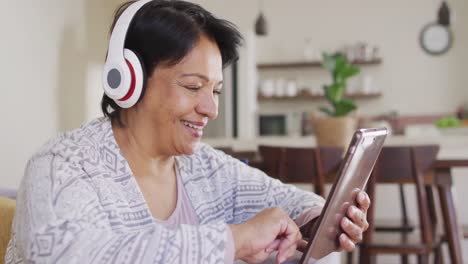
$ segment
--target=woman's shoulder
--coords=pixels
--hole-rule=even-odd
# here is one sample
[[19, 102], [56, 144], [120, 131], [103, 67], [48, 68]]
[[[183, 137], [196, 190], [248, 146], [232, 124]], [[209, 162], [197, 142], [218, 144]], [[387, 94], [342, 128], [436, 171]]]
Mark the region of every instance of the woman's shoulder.
[[51, 157], [51, 156], [70, 162], [76, 161], [98, 155], [99, 149], [99, 144], [104, 140], [111, 129], [110, 123], [107, 118], [97, 118], [83, 125], [76, 129], [58, 134], [57, 136], [51, 139], [41, 146], [37, 152], [32, 156], [30, 160], [40, 160], [44, 157]]
[[40, 185], [47, 188], [49, 182], [54, 182], [53, 189], [57, 190], [68, 184], [68, 183], [93, 172], [100, 168], [101, 160], [99, 153], [99, 141], [106, 132], [105, 119], [99, 118], [83, 125], [79, 128], [74, 130], [62, 133], [47, 142], [31, 157], [26, 165], [23, 180], [24, 189], [33, 183], [35, 186]]

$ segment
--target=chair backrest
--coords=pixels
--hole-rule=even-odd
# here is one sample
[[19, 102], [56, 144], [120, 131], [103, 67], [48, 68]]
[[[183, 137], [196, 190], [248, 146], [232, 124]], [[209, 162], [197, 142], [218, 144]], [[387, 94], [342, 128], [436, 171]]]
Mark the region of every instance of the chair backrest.
[[[384, 147], [382, 150], [378, 159], [374, 170], [378, 176], [377, 181], [380, 183], [413, 183], [416, 181], [415, 174], [415, 170], [424, 173], [431, 168], [432, 163], [435, 161], [439, 148], [437, 145], [420, 145], [422, 146]], [[413, 163], [413, 158], [415, 159]]]
[[321, 147], [317, 149], [319, 150], [319, 156], [321, 161], [322, 167], [323, 172], [326, 177], [326, 181], [333, 182], [335, 181], [336, 174], [343, 159], [343, 154], [344, 156], [343, 149], [340, 147]]
[[436, 158], [439, 148], [437, 145], [422, 145], [418, 146], [383, 147], [379, 157], [376, 163], [369, 182], [367, 191], [372, 201], [371, 205], [368, 211], [368, 220], [370, 224], [369, 230], [365, 233], [364, 237], [363, 244], [371, 243], [372, 239], [375, 205], [375, 188], [377, 183], [393, 183], [398, 184], [407, 183], [411, 183], [415, 185], [416, 189], [419, 221], [421, 229], [421, 241], [425, 243], [431, 243], [433, 238], [433, 233], [431, 219], [429, 212], [428, 198], [424, 184], [424, 173], [428, 171], [431, 167]]
[[324, 188], [326, 176], [335, 172], [338, 168], [342, 158], [342, 149], [330, 147], [322, 148], [301, 148], [285, 147], [263, 146], [259, 146], [259, 152], [263, 160], [264, 171], [271, 176], [279, 179], [286, 183], [312, 183], [315, 188], [315, 192], [320, 195], [324, 196]]
[[284, 162], [280, 163], [285, 167], [280, 168], [281, 175], [285, 175], [282, 178], [288, 183], [312, 183], [315, 188], [315, 192], [321, 196], [325, 196], [325, 192], [324, 188], [327, 175], [331, 174], [337, 171], [342, 158], [342, 149], [329, 147], [323, 148], [296, 148], [288, 147], [284, 149]]
[[271, 177], [282, 180], [280, 173], [280, 165], [282, 161], [283, 163], [284, 157], [284, 147], [274, 146], [259, 145], [258, 150], [262, 163], [260, 168], [264, 172]]
[[219, 150], [229, 155], [232, 155], [230, 154], [234, 153], [233, 149], [230, 147], [216, 147], [215, 149]]
[[11, 231], [12, 223], [15, 211], [15, 207], [16, 205], [15, 200], [0, 196], [0, 263], [3, 263], [5, 256], [7, 246], [11, 235]]

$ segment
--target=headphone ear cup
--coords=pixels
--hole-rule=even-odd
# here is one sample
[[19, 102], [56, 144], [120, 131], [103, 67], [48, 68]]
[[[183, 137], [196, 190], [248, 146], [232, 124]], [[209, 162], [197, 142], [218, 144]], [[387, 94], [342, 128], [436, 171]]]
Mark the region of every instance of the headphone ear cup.
[[128, 49], [124, 49], [124, 55], [126, 63], [130, 71], [131, 75], [130, 87], [126, 95], [122, 99], [115, 100], [116, 104], [123, 108], [129, 108], [136, 104], [142, 92], [143, 88], [145, 75], [143, 66], [140, 60], [136, 54], [132, 51]]

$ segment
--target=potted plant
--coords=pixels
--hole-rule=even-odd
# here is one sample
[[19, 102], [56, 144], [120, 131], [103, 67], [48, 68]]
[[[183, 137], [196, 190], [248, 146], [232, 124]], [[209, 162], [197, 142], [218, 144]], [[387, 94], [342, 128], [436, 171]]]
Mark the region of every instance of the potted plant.
[[345, 56], [339, 53], [331, 55], [324, 53], [323, 58], [322, 67], [331, 73], [332, 79], [332, 83], [323, 86], [325, 98], [329, 105], [328, 107], [320, 107], [321, 116], [316, 115], [313, 119], [314, 129], [318, 145], [323, 146], [338, 146], [345, 147], [348, 145], [357, 126], [357, 118], [352, 114], [357, 108], [356, 104], [350, 99], [345, 97], [346, 88], [348, 79], [360, 73], [360, 69], [348, 62]]

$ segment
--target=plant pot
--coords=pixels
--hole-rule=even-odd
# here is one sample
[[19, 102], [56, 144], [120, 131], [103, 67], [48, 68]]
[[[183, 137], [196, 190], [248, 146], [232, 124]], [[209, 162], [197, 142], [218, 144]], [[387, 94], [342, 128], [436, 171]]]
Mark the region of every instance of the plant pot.
[[357, 118], [354, 116], [337, 117], [319, 116], [313, 116], [313, 128], [317, 142], [317, 145], [320, 146], [341, 147], [345, 149], [347, 148], [357, 127]]

